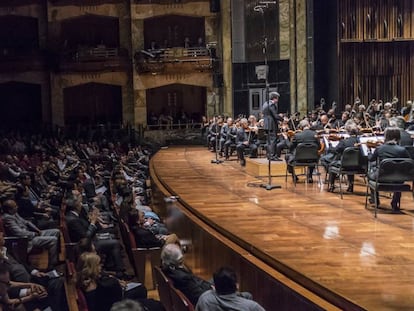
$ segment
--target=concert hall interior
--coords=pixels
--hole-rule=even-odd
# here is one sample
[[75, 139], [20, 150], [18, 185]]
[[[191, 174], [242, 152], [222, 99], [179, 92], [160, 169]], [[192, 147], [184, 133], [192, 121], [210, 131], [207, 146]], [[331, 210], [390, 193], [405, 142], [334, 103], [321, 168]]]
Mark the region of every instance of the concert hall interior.
[[0, 0], [0, 251], [0, 310], [85, 311], [148, 311], [405, 310], [414, 310], [414, 27], [414, 0]]

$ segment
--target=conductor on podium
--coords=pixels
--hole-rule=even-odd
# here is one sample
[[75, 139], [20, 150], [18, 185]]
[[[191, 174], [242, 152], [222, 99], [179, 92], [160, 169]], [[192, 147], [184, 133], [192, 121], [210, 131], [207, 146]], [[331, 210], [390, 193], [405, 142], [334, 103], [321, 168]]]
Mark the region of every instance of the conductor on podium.
[[268, 159], [275, 161], [281, 161], [277, 156], [276, 151], [277, 138], [278, 128], [278, 122], [283, 120], [281, 116], [279, 116], [278, 111], [278, 103], [280, 95], [278, 92], [269, 92], [269, 101], [263, 104], [264, 126], [265, 131], [266, 130], [268, 137], [267, 155]]

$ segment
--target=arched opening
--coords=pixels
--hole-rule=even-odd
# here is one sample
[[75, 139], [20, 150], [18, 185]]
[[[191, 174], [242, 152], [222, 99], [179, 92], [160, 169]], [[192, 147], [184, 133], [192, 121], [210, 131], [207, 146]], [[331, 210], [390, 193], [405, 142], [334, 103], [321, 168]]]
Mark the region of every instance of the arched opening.
[[187, 47], [205, 46], [205, 32], [204, 17], [193, 17], [172, 15], [151, 18], [144, 20], [144, 40], [145, 48], [149, 49], [160, 48]]
[[7, 49], [20, 49], [24, 48], [29, 49], [34, 49], [39, 47], [38, 21], [37, 18], [32, 17], [18, 16], [6, 15], [8, 16], [0, 16], [0, 48]]
[[161, 118], [169, 118], [174, 124], [183, 123], [201, 122], [201, 117], [205, 114], [206, 104], [206, 87], [176, 84], [146, 90], [147, 111], [148, 113], [147, 119], [149, 125], [156, 125]]
[[0, 84], [0, 99], [1, 97], [0, 105], [2, 113], [2, 127], [9, 128], [27, 128], [40, 125], [42, 121], [41, 85], [21, 82], [8, 82]]
[[89, 15], [84, 15], [86, 16], [76, 17], [62, 21], [61, 30], [61, 46], [64, 48], [75, 49], [81, 47], [94, 47], [99, 45], [103, 45], [107, 47], [119, 47], [119, 22], [118, 18], [105, 16]]
[[73, 125], [77, 124], [88, 125], [92, 125], [100, 123], [107, 123], [118, 124], [122, 122], [122, 90], [121, 86], [97, 83], [89, 83], [63, 89], [64, 97], [65, 125]]

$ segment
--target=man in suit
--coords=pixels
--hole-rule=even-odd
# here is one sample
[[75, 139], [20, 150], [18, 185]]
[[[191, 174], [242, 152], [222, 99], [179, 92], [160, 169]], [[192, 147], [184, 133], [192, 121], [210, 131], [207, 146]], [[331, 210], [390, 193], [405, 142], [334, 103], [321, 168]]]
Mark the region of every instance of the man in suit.
[[255, 144], [251, 141], [252, 135], [252, 129], [248, 134], [246, 131], [248, 128], [248, 121], [246, 118], [242, 118], [240, 122], [241, 127], [237, 130], [236, 141], [236, 148], [238, 156], [241, 166], [245, 166], [246, 164], [245, 158], [244, 155], [244, 150], [247, 148], [251, 149], [250, 150], [250, 157], [253, 158], [257, 158], [257, 145]]
[[42, 248], [48, 250], [49, 258], [49, 268], [53, 268], [58, 262], [58, 243], [60, 235], [59, 229], [53, 229], [41, 230], [32, 223], [22, 218], [18, 213], [18, 206], [14, 200], [7, 200], [3, 205], [4, 214], [3, 217], [3, 223], [7, 234], [11, 236], [24, 237], [28, 237], [29, 239], [28, 252], [34, 247]]
[[220, 151], [224, 150], [225, 159], [228, 160], [229, 158], [229, 147], [231, 146], [232, 142], [235, 143], [235, 139], [237, 134], [237, 129], [233, 125], [233, 120], [232, 118], [228, 118], [226, 122], [221, 129], [220, 147]]
[[278, 115], [278, 103], [280, 95], [278, 92], [270, 92], [269, 97], [269, 101], [264, 103], [262, 109], [264, 121], [264, 129], [266, 130], [268, 137], [268, 142], [271, 142], [268, 144], [267, 157], [276, 161], [280, 160], [277, 156], [276, 151], [276, 147], [278, 128], [278, 122], [284, 119]]
[[[410, 158], [408, 151], [403, 147], [399, 145], [400, 135], [400, 129], [393, 127], [388, 127], [384, 133], [384, 144], [376, 148], [373, 153], [369, 152], [368, 157], [368, 161], [380, 163], [382, 160], [390, 158]], [[391, 202], [391, 207], [394, 211], [398, 211], [399, 209], [401, 194], [401, 192], [394, 192]], [[370, 172], [368, 174], [369, 180], [375, 180], [378, 174], [377, 166], [373, 165]], [[371, 204], [375, 202], [375, 196], [377, 196], [377, 201], [379, 206], [378, 192], [374, 193], [371, 189], [371, 196], [369, 200]]]
[[100, 228], [99, 220], [99, 212], [96, 208], [92, 209], [88, 219], [85, 215], [80, 195], [79, 197], [74, 196], [67, 199], [66, 204], [67, 208], [66, 221], [71, 241], [76, 243], [85, 238], [91, 239], [96, 249], [100, 253], [104, 253], [111, 261], [113, 265], [113, 270], [117, 272], [117, 277], [121, 278], [128, 277], [123, 273], [124, 267], [121, 256], [121, 247], [119, 241], [110, 237], [103, 239], [98, 238], [96, 235]]
[[[350, 136], [348, 138], [340, 140], [336, 147], [333, 148], [329, 147], [329, 153], [334, 155], [333, 161], [328, 165], [331, 166], [339, 167], [341, 163], [341, 157], [345, 149], [349, 147], [354, 147], [358, 142], [357, 136], [358, 130], [356, 123], [351, 120], [346, 123], [345, 127], [347, 131]], [[336, 175], [330, 172], [329, 177], [329, 182], [330, 186], [327, 192], [333, 192], [335, 187], [334, 184], [336, 177]], [[353, 192], [354, 175], [348, 175], [348, 185], [347, 192]]]
[[[320, 144], [319, 140], [316, 135], [316, 132], [310, 129], [310, 125], [308, 120], [303, 119], [299, 124], [299, 129], [303, 131], [296, 133], [292, 139], [290, 146], [290, 153], [286, 155], [286, 161], [288, 165], [288, 171], [292, 174], [292, 178], [297, 181], [298, 177], [294, 174], [293, 167], [289, 164], [295, 161], [296, 147], [301, 143], [311, 143], [319, 148]], [[307, 178], [309, 183], [313, 182], [312, 176], [314, 167], [308, 167], [308, 174]]]

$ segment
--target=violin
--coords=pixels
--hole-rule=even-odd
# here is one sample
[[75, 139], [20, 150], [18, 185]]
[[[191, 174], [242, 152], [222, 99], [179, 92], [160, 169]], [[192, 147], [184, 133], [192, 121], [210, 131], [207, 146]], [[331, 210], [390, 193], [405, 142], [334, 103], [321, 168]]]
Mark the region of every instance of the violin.
[[330, 141], [339, 141], [345, 137], [336, 134], [332, 133], [333, 134], [329, 134], [328, 139]]
[[368, 141], [360, 143], [355, 144], [356, 147], [360, 146], [365, 144], [368, 148], [373, 149], [374, 149], [383, 144], [384, 144], [384, 141], [380, 140], [376, 140], [378, 141]]
[[297, 131], [292, 130], [288, 130], [287, 132], [287, 136], [290, 138], [293, 138], [291, 137], [295, 136], [296, 133], [302, 132], [302, 130], [295, 130]]

